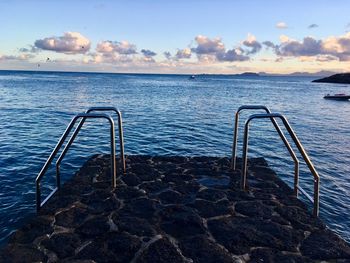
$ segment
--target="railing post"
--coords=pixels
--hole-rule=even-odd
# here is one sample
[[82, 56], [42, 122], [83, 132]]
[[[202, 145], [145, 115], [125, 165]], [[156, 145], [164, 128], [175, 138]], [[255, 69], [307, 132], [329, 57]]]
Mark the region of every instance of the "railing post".
[[234, 134], [233, 139], [232, 153], [231, 162], [231, 167], [234, 171], [236, 168], [236, 160], [237, 142], [238, 130], [239, 116], [239, 112], [238, 110], [235, 114]]
[[299, 163], [297, 162], [295, 162], [294, 167], [294, 194], [297, 198], [298, 196], [298, 190], [299, 174]]
[[116, 176], [116, 164], [115, 147], [115, 133], [114, 124], [113, 120], [110, 120], [111, 126], [110, 130], [111, 144], [111, 168], [112, 184], [114, 189], [116, 186], [117, 179]]
[[314, 179], [314, 202], [313, 215], [316, 217], [318, 217], [319, 213], [319, 178], [315, 178], [317, 179]]
[[39, 212], [41, 205], [41, 196], [40, 181], [36, 181], [36, 208], [37, 212]]
[[119, 138], [119, 139], [121, 155], [121, 160], [124, 174], [125, 172], [126, 174], [126, 167], [124, 151], [124, 140], [123, 131], [122, 120], [122, 116], [120, 111], [117, 111], [118, 119]]
[[248, 146], [249, 126], [249, 122], [248, 120], [245, 124], [244, 135], [243, 145], [242, 164], [242, 169], [241, 184], [241, 188], [244, 190], [246, 190], [246, 186], [247, 168], [247, 158]]

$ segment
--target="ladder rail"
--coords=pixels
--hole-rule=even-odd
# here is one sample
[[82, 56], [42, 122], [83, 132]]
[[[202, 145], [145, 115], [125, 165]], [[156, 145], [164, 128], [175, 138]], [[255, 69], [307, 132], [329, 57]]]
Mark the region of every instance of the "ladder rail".
[[[119, 141], [120, 147], [120, 156], [124, 173], [126, 172], [126, 168], [124, 150], [123, 128], [122, 125], [122, 116], [120, 111], [114, 107], [91, 107], [84, 113], [88, 114], [95, 111], [114, 111], [116, 114], [118, 118]], [[70, 138], [62, 152], [58, 158], [56, 162], [56, 174], [57, 184], [59, 188], [60, 186], [60, 166], [62, 161], [72, 144], [76, 137], [80, 131], [86, 120], [86, 118], [82, 118], [77, 127]]]
[[[244, 134], [243, 149], [242, 159], [243, 158], [242, 166], [241, 185], [242, 189], [246, 189], [247, 165], [248, 141], [249, 129], [249, 125], [252, 120], [257, 119], [269, 118], [269, 119], [273, 118], [277, 118], [281, 119], [285, 127], [295, 144], [307, 165], [312, 174], [314, 178], [314, 182], [313, 205], [313, 215], [317, 217], [319, 213], [319, 190], [320, 178], [315, 168], [297, 136], [293, 129], [291, 127], [286, 117], [278, 113], [268, 113], [264, 114], [254, 114], [249, 117], [245, 124]], [[299, 190], [302, 188], [298, 186]], [[300, 191], [303, 193], [306, 191]], [[309, 196], [307, 195], [307, 196], [309, 200]]]
[[56, 176], [56, 181], [57, 185], [55, 189], [50, 193], [48, 197], [45, 198], [43, 202], [41, 202], [41, 191], [40, 184], [41, 180], [47, 171], [50, 165], [65, 141], [77, 121], [82, 118], [94, 118], [94, 119], [98, 118], [107, 119], [110, 124], [110, 136], [111, 144], [110, 142], [111, 150], [111, 166], [112, 186], [115, 187], [116, 185], [116, 172], [115, 149], [115, 134], [114, 121], [109, 115], [105, 114], [82, 113], [75, 115], [72, 119], [53, 150], [36, 178], [36, 207], [38, 212], [42, 206], [53, 196], [53, 194], [59, 190], [59, 185], [60, 181], [59, 177], [57, 180], [57, 173]]
[[[236, 169], [237, 155], [236, 157], [238, 138], [238, 130], [239, 116], [241, 111], [244, 110], [264, 110], [267, 114], [271, 113], [271, 111], [266, 106], [262, 105], [243, 105], [238, 108], [238, 109], [235, 114], [235, 118], [234, 133], [232, 151], [231, 168], [236, 171]], [[294, 162], [294, 193], [297, 197], [298, 195], [298, 191], [299, 165], [299, 161], [296, 154], [283, 133], [280, 127], [274, 118], [270, 118], [271, 121], [277, 132], [282, 140]]]

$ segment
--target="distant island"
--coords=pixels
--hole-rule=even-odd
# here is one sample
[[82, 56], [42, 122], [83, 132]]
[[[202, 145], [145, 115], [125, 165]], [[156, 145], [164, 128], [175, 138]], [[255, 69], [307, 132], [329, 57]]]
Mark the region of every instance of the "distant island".
[[350, 73], [341, 73], [339, 74], [335, 74], [328, 77], [323, 78], [314, 80], [311, 82], [324, 83], [331, 83], [346, 84], [350, 84]]
[[257, 77], [261, 76], [257, 73], [253, 72], [246, 72], [239, 74], [235, 74], [235, 76], [239, 76], [252, 77]]

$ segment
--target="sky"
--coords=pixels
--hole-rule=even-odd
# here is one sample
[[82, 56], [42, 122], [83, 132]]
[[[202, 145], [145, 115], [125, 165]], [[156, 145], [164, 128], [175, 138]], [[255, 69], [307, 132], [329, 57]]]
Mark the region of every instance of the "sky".
[[250, 71], [285, 74], [295, 72], [312, 72], [325, 71], [343, 72], [350, 71], [350, 4], [349, 0], [289, 1], [268, 0], [264, 1], [219, 0], [215, 1], [203, 0], [179, 0], [175, 1], [147, 0], [120, 1], [40, 0], [0, 0], [0, 70], [35, 70], [149, 73], [177, 73], [194, 74], [205, 73], [232, 74]]

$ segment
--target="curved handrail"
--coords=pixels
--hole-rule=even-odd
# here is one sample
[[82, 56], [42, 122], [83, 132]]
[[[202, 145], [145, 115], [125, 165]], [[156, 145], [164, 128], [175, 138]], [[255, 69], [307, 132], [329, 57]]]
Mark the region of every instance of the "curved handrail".
[[[95, 111], [113, 111], [117, 114], [118, 118], [119, 140], [121, 153], [120, 153], [123, 170], [124, 174], [126, 172], [126, 168], [124, 152], [124, 142], [123, 135], [122, 120], [122, 116], [120, 111], [114, 107], [91, 107], [84, 113], [89, 113]], [[86, 120], [86, 118], [83, 118], [79, 123], [77, 127], [74, 131], [68, 142], [56, 162], [56, 172], [57, 184], [59, 188], [60, 186], [60, 165], [67, 152], [75, 139]]]
[[57, 180], [57, 187], [48, 195], [42, 203], [41, 201], [41, 197], [40, 182], [42, 178], [48, 169], [52, 161], [62, 146], [65, 140], [74, 126], [77, 120], [81, 118], [103, 118], [108, 120], [111, 126], [110, 130], [111, 144], [111, 164], [112, 186], [115, 187], [116, 185], [116, 172], [115, 149], [115, 136], [114, 121], [109, 115], [105, 114], [99, 114], [83, 113], [77, 115], [73, 117], [66, 129], [48, 158], [43, 167], [36, 178], [36, 203], [37, 211], [39, 211], [42, 206], [46, 203], [59, 188], [60, 182], [59, 177]]
[[[238, 129], [239, 115], [242, 110], [249, 109], [249, 110], [260, 109], [265, 110], [266, 113], [271, 113], [271, 112], [266, 106], [262, 105], [243, 105], [238, 108], [238, 109], [235, 114], [235, 120], [234, 133], [232, 151], [231, 167], [234, 171], [236, 168], [236, 162], [237, 156], [236, 158], [237, 145]], [[287, 140], [278, 124], [275, 120], [274, 118], [270, 118], [271, 121], [287, 149], [294, 162], [294, 193], [297, 197], [298, 195], [298, 188], [299, 168], [299, 161], [294, 151]]]
[[[243, 150], [242, 159], [243, 157], [242, 168], [242, 172], [241, 185], [242, 189], [246, 189], [247, 165], [248, 142], [249, 124], [253, 119], [270, 118], [277, 118], [281, 119], [284, 125], [297, 147], [308, 167], [312, 174], [314, 178], [314, 187], [313, 206], [314, 204], [313, 212], [314, 216], [318, 216], [319, 210], [319, 188], [320, 178], [310, 159], [289, 123], [286, 118], [282, 115], [277, 113], [268, 113], [266, 114], [254, 114], [249, 117], [245, 124], [244, 135]], [[301, 189], [300, 187], [297, 188]], [[305, 193], [304, 191], [301, 192]]]

